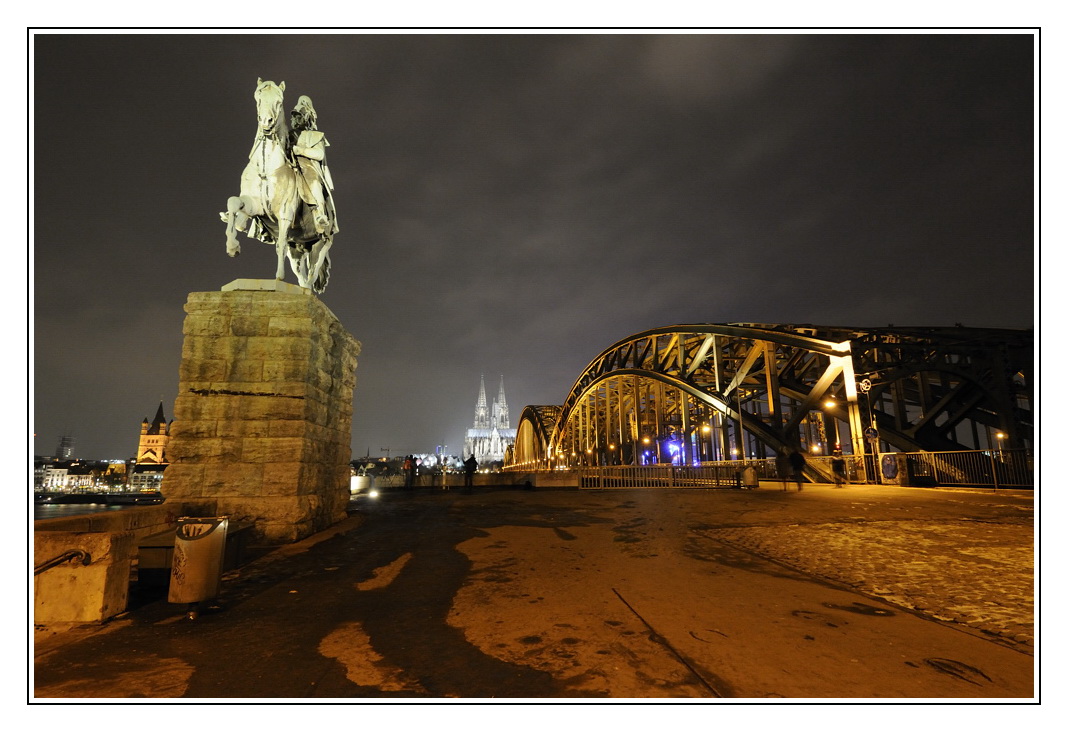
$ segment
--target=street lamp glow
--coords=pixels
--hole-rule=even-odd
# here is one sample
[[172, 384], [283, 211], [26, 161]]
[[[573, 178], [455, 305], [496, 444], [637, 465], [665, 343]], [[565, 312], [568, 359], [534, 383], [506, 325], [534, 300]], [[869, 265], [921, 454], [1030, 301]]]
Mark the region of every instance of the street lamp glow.
[[836, 404], [833, 400], [827, 400], [823, 405], [827, 408], [833, 408], [837, 405]]

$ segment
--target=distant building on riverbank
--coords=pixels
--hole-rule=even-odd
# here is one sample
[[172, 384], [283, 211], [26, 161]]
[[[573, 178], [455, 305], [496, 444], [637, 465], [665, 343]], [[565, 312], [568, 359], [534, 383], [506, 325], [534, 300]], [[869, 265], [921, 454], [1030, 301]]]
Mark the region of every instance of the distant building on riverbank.
[[170, 424], [165, 420], [162, 400], [151, 423], [147, 418], [142, 423], [136, 461], [128, 476], [130, 491], [158, 491], [161, 486], [164, 472], [168, 463], [167, 451]]

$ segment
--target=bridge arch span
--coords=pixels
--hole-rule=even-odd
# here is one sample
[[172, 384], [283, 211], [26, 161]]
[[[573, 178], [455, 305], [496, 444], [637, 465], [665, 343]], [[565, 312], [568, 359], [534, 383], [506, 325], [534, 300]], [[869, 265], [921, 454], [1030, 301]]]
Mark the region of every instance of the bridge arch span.
[[534, 468], [663, 463], [688, 464], [729, 459], [772, 457], [790, 448], [821, 455], [836, 449], [856, 455], [879, 449], [976, 449], [993, 444], [992, 429], [1022, 448], [1032, 437], [1030, 415], [1031, 331], [972, 329], [849, 329], [819, 325], [735, 324], [676, 325], [644, 331], [613, 343], [587, 365], [560, 406], [526, 408], [519, 423], [514, 461]]

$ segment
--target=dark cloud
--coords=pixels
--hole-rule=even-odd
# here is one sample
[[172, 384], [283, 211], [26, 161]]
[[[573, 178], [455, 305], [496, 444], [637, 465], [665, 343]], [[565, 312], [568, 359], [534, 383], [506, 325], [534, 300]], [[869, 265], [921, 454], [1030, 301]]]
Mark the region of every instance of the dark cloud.
[[353, 442], [355, 454], [429, 450], [445, 442], [455, 451], [472, 420], [480, 373], [493, 393], [503, 374], [514, 420], [525, 404], [560, 403], [582, 368], [610, 343], [643, 329], [684, 322], [814, 322], [839, 325], [917, 324], [1031, 327], [1033, 307], [1033, 38], [1028, 35], [172, 35], [37, 35], [34, 40], [34, 425], [37, 452], [51, 452], [61, 432], [71, 431], [85, 457], [131, 455], [139, 423], [163, 396], [169, 416], [176, 391], [183, 301], [190, 291], [214, 290], [237, 277], [271, 277], [274, 252], [249, 240], [240, 259], [226, 258], [219, 212], [236, 189], [254, 131], [253, 89], [257, 76], [286, 82], [287, 101], [311, 95], [328, 138], [341, 227], [325, 302], [365, 347], [357, 373]]

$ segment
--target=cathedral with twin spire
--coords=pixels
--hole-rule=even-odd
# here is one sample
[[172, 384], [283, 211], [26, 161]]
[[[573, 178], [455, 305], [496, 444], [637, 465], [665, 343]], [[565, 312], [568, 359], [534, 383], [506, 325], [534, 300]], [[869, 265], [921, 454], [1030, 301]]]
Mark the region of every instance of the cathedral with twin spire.
[[473, 427], [467, 430], [464, 446], [464, 458], [473, 454], [480, 467], [486, 467], [495, 462], [503, 462], [507, 450], [514, 444], [516, 429], [510, 427], [508, 408], [506, 401], [502, 375], [498, 395], [490, 407], [487, 403], [484, 376], [480, 381], [480, 387], [475, 410], [475, 419]]

